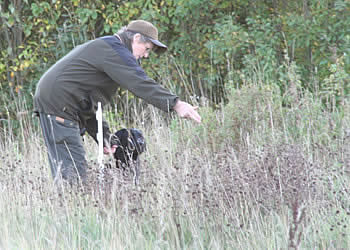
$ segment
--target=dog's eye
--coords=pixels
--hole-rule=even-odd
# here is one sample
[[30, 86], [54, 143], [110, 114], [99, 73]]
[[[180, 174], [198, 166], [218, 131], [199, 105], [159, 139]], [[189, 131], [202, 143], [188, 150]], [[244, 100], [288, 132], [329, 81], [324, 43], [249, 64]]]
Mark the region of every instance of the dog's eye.
[[138, 138], [137, 141], [137, 143], [141, 145], [145, 143], [144, 142], [143, 138]]

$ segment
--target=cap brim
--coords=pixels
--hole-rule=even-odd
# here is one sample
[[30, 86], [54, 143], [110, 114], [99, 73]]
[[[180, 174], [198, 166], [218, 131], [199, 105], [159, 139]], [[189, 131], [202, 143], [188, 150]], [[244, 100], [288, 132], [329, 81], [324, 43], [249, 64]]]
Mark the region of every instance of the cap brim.
[[167, 50], [167, 46], [159, 41], [157, 40], [155, 40], [150, 38], [151, 42], [156, 46], [155, 51], [155, 52], [159, 54], [163, 53]]

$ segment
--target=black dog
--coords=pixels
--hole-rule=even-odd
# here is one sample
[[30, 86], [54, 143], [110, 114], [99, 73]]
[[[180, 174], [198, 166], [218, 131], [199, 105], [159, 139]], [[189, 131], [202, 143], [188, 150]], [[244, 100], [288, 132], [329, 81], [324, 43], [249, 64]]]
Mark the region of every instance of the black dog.
[[119, 130], [113, 135], [111, 139], [112, 145], [118, 145], [114, 154], [114, 157], [116, 161], [116, 168], [131, 169], [134, 173], [134, 181], [137, 185], [140, 173], [140, 164], [139, 155], [146, 150], [146, 143], [143, 135], [141, 131], [133, 128], [129, 130], [124, 128], [124, 129]]

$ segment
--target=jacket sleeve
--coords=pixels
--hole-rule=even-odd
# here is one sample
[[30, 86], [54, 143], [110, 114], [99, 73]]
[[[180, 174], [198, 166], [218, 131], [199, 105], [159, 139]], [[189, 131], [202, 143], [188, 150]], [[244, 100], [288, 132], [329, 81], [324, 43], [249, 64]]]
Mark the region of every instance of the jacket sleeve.
[[157, 83], [152, 79], [148, 77], [144, 71], [130, 52], [123, 55], [121, 55], [114, 53], [110, 53], [105, 56], [103, 65], [105, 73], [114, 81], [122, 87], [130, 91], [135, 95], [141, 98], [147, 102], [162, 110], [167, 112], [172, 111], [177, 101], [178, 97]]

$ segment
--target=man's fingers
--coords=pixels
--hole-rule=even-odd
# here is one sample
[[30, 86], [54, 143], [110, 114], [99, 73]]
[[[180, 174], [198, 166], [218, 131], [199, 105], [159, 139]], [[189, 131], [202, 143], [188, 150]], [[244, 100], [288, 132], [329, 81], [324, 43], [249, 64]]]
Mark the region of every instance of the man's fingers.
[[201, 117], [197, 114], [193, 116], [193, 120], [197, 122], [197, 123], [201, 123]]
[[194, 110], [196, 109], [194, 109], [186, 116], [189, 118], [190, 118], [198, 123], [201, 123], [201, 118], [199, 114]]
[[174, 107], [174, 109], [180, 117], [185, 118], [189, 118], [197, 122], [197, 123], [201, 123], [201, 118], [199, 114], [197, 112], [198, 106], [193, 106], [185, 102], [183, 102], [179, 100]]
[[118, 145], [114, 145], [111, 147], [104, 147], [104, 154], [114, 154], [116, 150], [117, 146]]
[[104, 154], [109, 154], [109, 149], [106, 147], [103, 148]]

